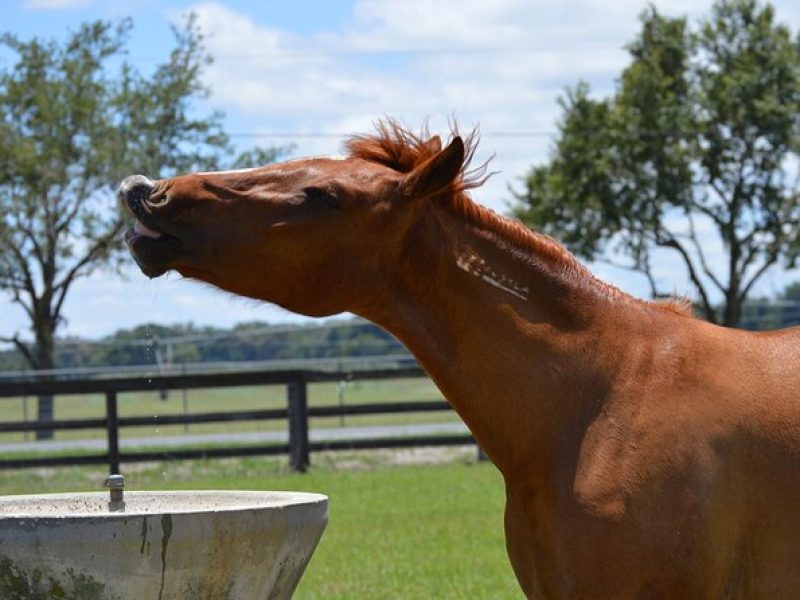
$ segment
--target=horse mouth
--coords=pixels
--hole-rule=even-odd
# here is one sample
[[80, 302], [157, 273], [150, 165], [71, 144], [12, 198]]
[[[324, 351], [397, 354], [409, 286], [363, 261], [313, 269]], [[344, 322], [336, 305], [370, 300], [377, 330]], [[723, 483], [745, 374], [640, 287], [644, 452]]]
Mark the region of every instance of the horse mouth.
[[154, 206], [150, 201], [157, 184], [143, 175], [131, 175], [122, 181], [118, 190], [118, 197], [121, 203], [133, 220], [133, 226], [126, 231], [125, 240], [131, 254], [143, 273], [150, 278], [158, 277], [173, 267], [182, 247], [182, 243], [179, 238], [166, 232], [162, 226], [170, 227], [168, 222], [153, 212]]
[[151, 278], [160, 276], [170, 269], [178, 256], [182, 246], [180, 239], [173, 235], [168, 234], [142, 222], [137, 219], [132, 227], [125, 232], [125, 239], [130, 252], [143, 274]]

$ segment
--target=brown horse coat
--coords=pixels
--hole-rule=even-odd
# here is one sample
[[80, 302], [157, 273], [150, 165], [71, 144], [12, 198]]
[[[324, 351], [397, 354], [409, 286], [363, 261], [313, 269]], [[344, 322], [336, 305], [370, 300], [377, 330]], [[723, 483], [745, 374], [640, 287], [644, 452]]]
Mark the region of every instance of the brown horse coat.
[[465, 192], [480, 183], [481, 171], [466, 171], [473, 146], [456, 135], [444, 150], [438, 137], [423, 139], [391, 123], [381, 126], [377, 136], [352, 138], [346, 159], [310, 158], [245, 171], [193, 174], [155, 182], [136, 175], [124, 180], [119, 193], [138, 221], [127, 242], [144, 273], [154, 277], [170, 269], [239, 294], [270, 301], [300, 313], [319, 316], [351, 311], [374, 321], [401, 339], [415, 354], [503, 474], [507, 489], [506, 530], [508, 553], [523, 591], [531, 598], [800, 598], [800, 330], [760, 334], [720, 328], [692, 318], [680, 305], [643, 303], [596, 279], [557, 243], [474, 204]]

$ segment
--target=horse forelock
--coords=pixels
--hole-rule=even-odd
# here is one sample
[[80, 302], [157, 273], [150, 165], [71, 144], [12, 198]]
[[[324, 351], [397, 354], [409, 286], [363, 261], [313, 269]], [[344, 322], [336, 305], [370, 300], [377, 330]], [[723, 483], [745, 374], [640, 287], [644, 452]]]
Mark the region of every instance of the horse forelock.
[[[424, 125], [417, 134], [393, 119], [384, 119], [375, 124], [375, 133], [371, 135], [354, 135], [345, 142], [345, 148], [349, 156], [385, 166], [401, 173], [407, 173], [442, 151], [443, 145], [439, 136], [431, 136], [428, 127]], [[478, 187], [483, 184], [491, 174], [487, 174], [488, 160], [474, 168], [470, 167], [478, 144], [478, 129], [476, 128], [462, 135], [456, 123], [452, 121], [449, 142], [456, 136], [463, 138], [465, 153], [462, 166], [452, 188], [454, 196], [466, 190]]]

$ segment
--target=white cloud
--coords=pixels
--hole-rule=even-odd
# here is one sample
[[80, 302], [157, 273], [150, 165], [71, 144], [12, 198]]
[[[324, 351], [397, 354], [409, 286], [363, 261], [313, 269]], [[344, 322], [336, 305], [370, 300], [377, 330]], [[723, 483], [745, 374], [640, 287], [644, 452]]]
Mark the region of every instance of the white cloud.
[[44, 11], [61, 10], [67, 10], [84, 7], [90, 4], [92, 0], [25, 0], [22, 7], [27, 10], [40, 10]]
[[514, 16], [524, 12], [530, 3], [523, 0], [498, 0], [491, 2], [480, 0], [449, 0], [437, 2], [429, 2], [425, 0], [407, 0], [403, 2], [388, 0], [361, 0], [356, 2], [354, 10], [354, 27], [348, 36], [363, 47], [372, 48], [441, 48], [485, 45], [493, 47], [518, 41], [524, 34], [523, 24]]
[[[560, 111], [555, 99], [569, 86], [582, 79], [590, 82], [596, 95], [609, 94], [628, 57], [624, 48], [639, 31], [639, 16], [647, 5], [640, 0], [623, 0], [613, 3], [597, 0], [567, 0], [558, 3], [542, 0], [444, 0], [436, 3], [428, 0], [356, 0], [350, 21], [342, 30], [303, 35], [272, 28], [219, 3], [207, 2], [190, 7], [198, 14], [200, 25], [210, 33], [209, 50], [219, 58], [207, 74], [217, 102], [252, 121], [259, 130], [289, 129], [306, 132], [341, 133], [369, 131], [371, 122], [387, 114], [415, 127], [430, 117], [432, 131], [446, 130], [448, 118], [454, 115], [465, 126], [479, 123], [485, 133], [477, 161], [496, 153], [492, 168], [502, 172], [474, 194], [477, 200], [503, 212], [512, 195], [508, 192], [534, 163], [546, 160], [551, 142], [547, 136], [516, 137], [492, 136], [493, 132], [553, 132]], [[663, 15], [687, 15], [692, 21], [709, 12], [711, 1], [657, 0], [654, 4]], [[318, 139], [297, 138], [297, 155], [334, 153], [340, 140], [325, 137]], [[800, 16], [790, 0], [776, 1], [777, 19], [800, 29]], [[616, 282], [645, 294], [644, 282], [619, 271], [606, 273]], [[677, 279], [684, 277], [680, 268], [664, 268]], [[690, 291], [684, 283], [677, 289]]]
[[[257, 123], [261, 130], [275, 129], [274, 122], [291, 123], [294, 130], [362, 133], [374, 119], [389, 114], [415, 127], [430, 116], [434, 130], [444, 128], [451, 114], [466, 124], [480, 124], [487, 134], [479, 160], [496, 152], [495, 168], [503, 172], [479, 196], [498, 210], [505, 208], [506, 186], [534, 161], [546, 157], [548, 138], [492, 138], [491, 132], [551, 131], [557, 114], [556, 98], [566, 86], [589, 74], [601, 73], [610, 79], [623, 63], [622, 42], [607, 41], [587, 43], [578, 23], [571, 19], [570, 37], [560, 40], [552, 25], [564, 16], [547, 3], [535, 4], [518, 0], [451, 2], [364, 0], [356, 2], [352, 21], [343, 31], [301, 36], [258, 24], [250, 17], [212, 1], [192, 6], [209, 38], [209, 49], [218, 59], [208, 72], [208, 82], [214, 91], [214, 100]], [[338, 140], [298, 140], [298, 154], [330, 152]], [[635, 31], [635, 11], [629, 20], [628, 29]], [[386, 51], [412, 50], [406, 54]]]
[[[187, 8], [197, 13], [200, 25], [208, 35], [208, 48], [217, 59], [206, 74], [213, 91], [212, 103], [223, 109], [249, 132], [288, 131], [329, 134], [366, 132], [376, 118], [389, 114], [416, 128], [429, 117], [432, 131], [446, 131], [448, 118], [454, 115], [465, 128], [479, 123], [484, 134], [478, 161], [497, 154], [491, 168], [502, 172], [474, 194], [477, 200], [503, 212], [511, 195], [508, 191], [533, 164], [547, 158], [550, 141], [546, 136], [522, 137], [494, 136], [494, 132], [553, 132], [559, 113], [556, 99], [568, 85], [587, 79], [598, 96], [609, 93], [627, 57], [624, 47], [639, 31], [638, 16], [647, 4], [642, 0], [561, 0], [440, 0], [355, 0], [350, 20], [341, 29], [305, 34], [277, 28], [219, 2], [199, 2]], [[67, 302], [68, 332], [92, 336], [147, 321], [229, 324], [246, 319], [288, 320], [292, 316], [271, 306], [238, 300], [175, 277], [146, 282], [137, 271], [125, 282], [112, 283], [100, 275], [78, 284]], [[276, 143], [297, 142], [296, 155], [333, 154], [339, 150], [340, 138], [324, 136], [271, 140]], [[711, 0], [655, 0], [656, 7], [666, 15], [688, 14], [693, 19], [708, 12]], [[598, 266], [598, 274], [637, 294], [647, 295], [645, 279]], [[800, 8], [795, 0], [776, 0], [777, 19], [800, 30]], [[25, 8], [43, 10], [74, 8], [88, 4], [90, 0], [25, 0]], [[691, 292], [679, 265], [659, 256], [665, 277], [675, 279], [677, 292]], [[0, 330], [13, 331], [21, 320], [19, 313], [0, 310]], [[176, 22], [180, 15], [168, 11]]]

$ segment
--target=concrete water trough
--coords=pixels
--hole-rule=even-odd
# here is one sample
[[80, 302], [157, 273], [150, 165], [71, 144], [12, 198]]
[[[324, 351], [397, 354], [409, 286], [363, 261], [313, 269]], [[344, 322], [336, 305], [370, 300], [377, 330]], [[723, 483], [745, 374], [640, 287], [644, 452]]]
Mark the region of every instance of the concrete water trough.
[[173, 599], [281, 599], [290, 598], [327, 524], [327, 497], [317, 494], [289, 492], [211, 491], [127, 492], [121, 500], [119, 491], [111, 493], [82, 493], [0, 497], [0, 599], [60, 598], [124, 600]]

